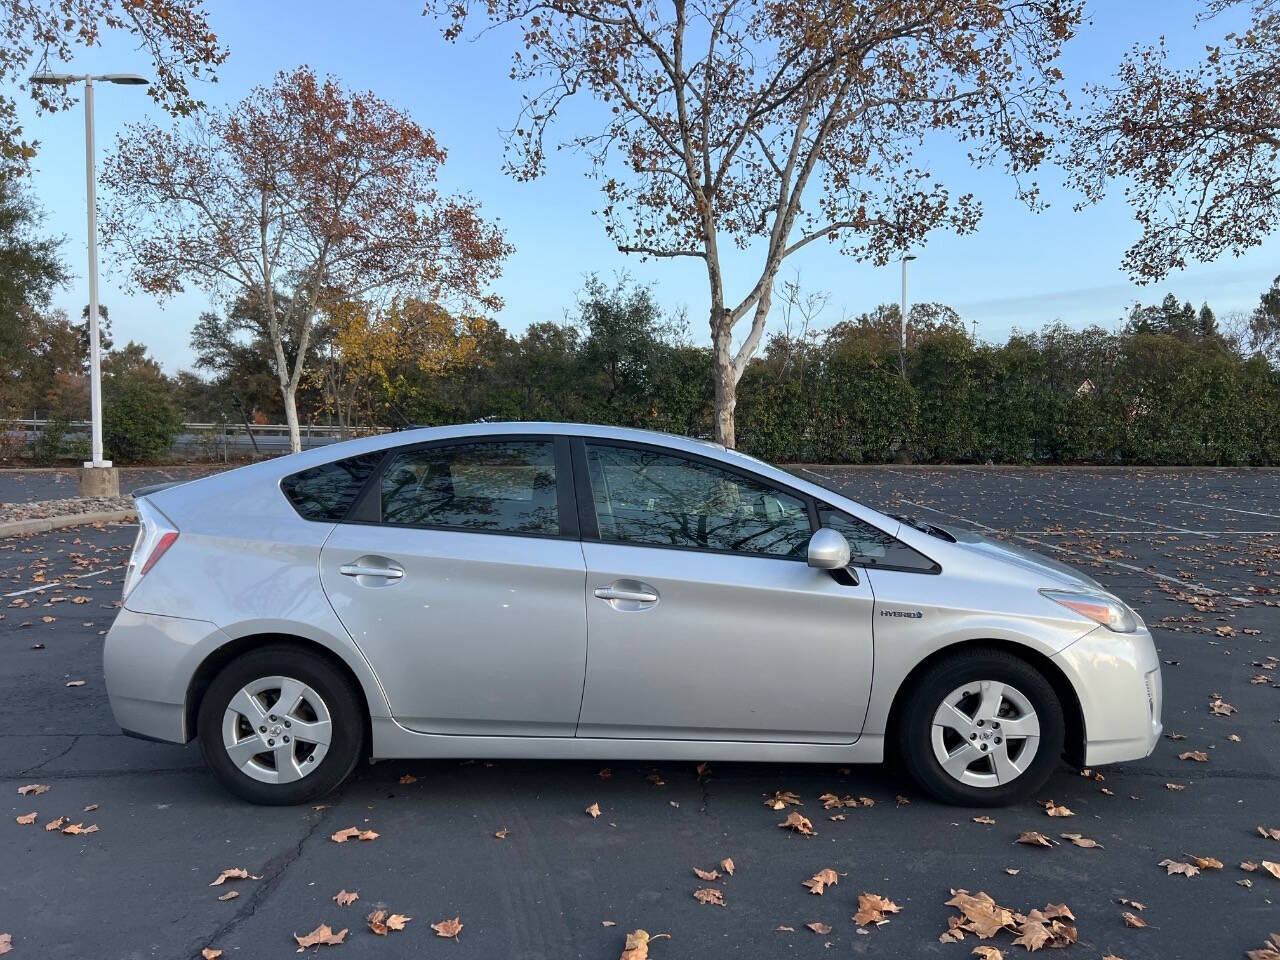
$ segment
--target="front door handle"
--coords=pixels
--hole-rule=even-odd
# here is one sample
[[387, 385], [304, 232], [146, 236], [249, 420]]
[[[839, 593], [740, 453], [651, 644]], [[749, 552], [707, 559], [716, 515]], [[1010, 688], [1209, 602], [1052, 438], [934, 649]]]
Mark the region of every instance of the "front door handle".
[[639, 603], [655, 603], [659, 600], [659, 596], [655, 591], [643, 589], [631, 589], [620, 587], [616, 585], [595, 588], [594, 595], [598, 598], [610, 601], [629, 601]]
[[403, 569], [393, 566], [373, 566], [356, 563], [350, 563], [340, 566], [339, 571], [342, 575], [350, 577], [360, 577], [364, 576], [391, 579], [398, 579], [404, 576]]

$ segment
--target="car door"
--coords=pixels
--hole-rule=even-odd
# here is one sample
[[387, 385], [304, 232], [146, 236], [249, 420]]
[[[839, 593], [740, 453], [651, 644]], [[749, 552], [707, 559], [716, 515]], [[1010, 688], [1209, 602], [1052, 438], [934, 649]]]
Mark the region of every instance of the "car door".
[[523, 435], [438, 442], [391, 452], [355, 510], [355, 522], [338, 523], [321, 552], [321, 582], [337, 614], [376, 671], [397, 721], [414, 730], [444, 734], [573, 736], [580, 706], [586, 653], [583, 561], [573, 503], [567, 440]]
[[809, 568], [804, 560], [814, 514], [806, 498], [728, 465], [671, 449], [588, 439], [575, 441], [575, 461], [587, 573], [588, 666], [578, 737], [846, 743], [856, 740], [865, 719], [872, 674], [871, 590], [864, 577]]

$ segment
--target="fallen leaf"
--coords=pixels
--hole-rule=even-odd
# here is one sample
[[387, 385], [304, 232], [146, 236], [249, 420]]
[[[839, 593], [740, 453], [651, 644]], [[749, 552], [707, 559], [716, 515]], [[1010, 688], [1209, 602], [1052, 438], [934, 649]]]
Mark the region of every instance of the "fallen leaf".
[[859, 895], [859, 908], [853, 919], [858, 926], [881, 925], [888, 922], [887, 914], [900, 913], [900, 907], [891, 901], [879, 895], [865, 892]]
[[1173, 791], [1181, 791], [1186, 789], [1185, 785], [1172, 783], [1165, 783], [1166, 789]]
[[1168, 876], [1176, 874], [1192, 877], [1196, 876], [1201, 871], [1195, 866], [1167, 858], [1159, 862], [1159, 866], [1166, 867]]
[[38, 812], [34, 811], [32, 812], [15, 818], [16, 822], [21, 825], [31, 825], [36, 821]]
[[99, 804], [95, 803], [92, 803], [87, 805], [83, 808], [82, 812], [91, 812], [95, 811], [99, 809]]
[[1208, 762], [1209, 758], [1206, 752], [1200, 751], [1186, 751], [1178, 755], [1179, 760], [1192, 760], [1198, 762]]
[[764, 805], [771, 809], [779, 811], [783, 809], [788, 805], [800, 805], [803, 803], [798, 796], [792, 792], [788, 791], [777, 791], [771, 796], [766, 795]]
[[706, 776], [710, 769], [709, 763], [704, 761], [704, 762], [699, 763], [695, 769], [698, 776], [702, 777]]
[[1275, 878], [1280, 880], [1280, 863], [1263, 860], [1261, 863], [1262, 868]]
[[498, 839], [505, 839], [509, 836], [510, 832], [508, 828], [505, 827], [500, 829], [494, 833], [494, 837]]
[[87, 681], [81, 680], [74, 680], [66, 682], [66, 687], [71, 688], [81, 687], [85, 685]]
[[1124, 906], [1128, 906], [1135, 910], [1141, 912], [1145, 910], [1145, 904], [1140, 902], [1125, 898], [1120, 898], [1116, 901]]
[[1077, 833], [1062, 833], [1061, 837], [1070, 841], [1073, 845], [1084, 848], [1092, 848], [1103, 849], [1103, 846], [1094, 840], [1083, 836]]
[[710, 882], [719, 879], [721, 875], [717, 870], [706, 871], [695, 867], [693, 871], [696, 876], [703, 881]]
[[64, 817], [59, 817], [45, 824], [46, 831], [53, 832], [61, 829], [63, 825], [67, 822], [68, 818]]
[[707, 887], [695, 890], [693, 896], [701, 903], [725, 906], [725, 903], [722, 890], [718, 888]]
[[616, 922], [610, 920], [606, 920], [601, 922], [602, 927], [608, 928], [616, 926]]
[[1201, 857], [1193, 855], [1183, 854], [1195, 863], [1195, 865], [1201, 869], [1210, 869], [1219, 870], [1223, 869], [1223, 863], [1215, 858], [1209, 857]]
[[[402, 931], [406, 925], [412, 918], [399, 914], [388, 914], [386, 910], [376, 910], [368, 915], [366, 919], [371, 931], [375, 934], [381, 936], [386, 936], [389, 931]], [[456, 936], [456, 932], [447, 936]], [[457, 928], [461, 930], [461, 923]]]
[[1146, 928], [1148, 925], [1144, 920], [1133, 913], [1129, 912], [1123, 912], [1121, 916], [1125, 924], [1130, 927], [1137, 928]]
[[720, 863], [720, 869], [725, 873], [730, 876], [734, 875], [735, 866], [734, 862], [731, 858], [725, 857]]
[[0, 933], [0, 956], [9, 952], [13, 949], [13, 941], [12, 934], [8, 933]]
[[39, 784], [30, 784], [18, 788], [17, 793], [22, 796], [37, 796], [47, 792], [51, 789], [49, 785]]
[[75, 823], [62, 828], [61, 833], [68, 835], [78, 835], [96, 833], [99, 829], [96, 824], [92, 824], [86, 827], [81, 823]]
[[340, 906], [347, 906], [359, 899], [358, 892], [342, 889], [332, 898]]
[[1255, 950], [1251, 950], [1246, 953], [1248, 960], [1280, 960], [1280, 934], [1276, 933], [1272, 933], [1261, 949]]
[[811, 822], [797, 811], [791, 811], [783, 822], [779, 823], [778, 826], [785, 829], [790, 829], [803, 835], [810, 836], [816, 835], [812, 828]]
[[813, 932], [820, 935], [826, 935], [830, 933], [833, 928], [827, 924], [820, 922], [811, 922], [804, 925]]
[[218, 958], [222, 956], [223, 951], [219, 949], [209, 948], [204, 948], [201, 952], [201, 957], [205, 960], [218, 960]]
[[1051, 817], [1068, 817], [1076, 815], [1068, 807], [1056, 805], [1051, 799], [1043, 804], [1046, 814]]
[[1231, 716], [1237, 712], [1236, 708], [1232, 705], [1220, 699], [1215, 699], [1210, 702], [1211, 715], [1220, 716]]
[[239, 894], [238, 890], [231, 889], [217, 898], [220, 901], [228, 901], [237, 898]]
[[965, 889], [954, 890], [952, 898], [945, 903], [959, 910], [965, 915], [962, 920], [951, 928], [950, 933], [958, 933], [957, 939], [963, 936], [963, 931], [975, 933], [980, 939], [989, 939], [1002, 929], [1011, 928], [1016, 921], [1013, 912], [996, 904], [990, 896], [981, 891], [976, 895], [970, 895]]
[[402, 785], [410, 785], [416, 783], [418, 779], [417, 777], [411, 774], [404, 774], [399, 779], [399, 783]]
[[1055, 845], [1055, 841], [1036, 831], [1025, 831], [1020, 834], [1015, 842], [1030, 845], [1049, 847]]
[[1267, 838], [1280, 841], [1280, 828], [1269, 828], [1259, 825], [1257, 828], [1258, 833], [1265, 838]]
[[361, 830], [360, 828], [352, 826], [339, 831], [331, 835], [331, 840], [337, 843], [345, 843], [351, 839], [357, 839], [361, 841], [370, 841], [378, 838], [381, 835], [371, 830]]
[[997, 822], [991, 817], [986, 815], [975, 817], [971, 819], [975, 823], [986, 825], [993, 825]]
[[228, 880], [239, 879], [249, 879], [258, 880], [262, 877], [251, 875], [245, 868], [229, 868], [223, 870], [215, 880], [209, 886], [216, 886], [221, 885]]
[[463, 925], [458, 917], [448, 920], [443, 920], [430, 926], [436, 931], [437, 936], [443, 938], [452, 938], [457, 940]]
[[810, 879], [801, 882], [809, 889], [811, 894], [822, 895], [826, 887], [837, 885], [839, 881], [839, 875], [831, 868], [825, 868], [814, 874]]
[[982, 960], [1004, 960], [1004, 955], [999, 949], [988, 945], [981, 945], [974, 948], [970, 955], [979, 957]]
[[795, 928], [790, 926], [781, 925], [775, 928], [775, 932], [779, 932], [790, 933], [795, 932]]
[[598, 803], [593, 803], [588, 807], [586, 808], [585, 813], [594, 818], [601, 816], [601, 812]]
[[619, 960], [648, 960], [648, 946], [655, 939], [670, 938], [670, 934], [663, 934], [651, 935], [641, 928], [627, 934], [625, 945]]
[[343, 943], [348, 932], [346, 928], [336, 933], [326, 924], [322, 924], [310, 933], [304, 936], [293, 934], [294, 938], [299, 945], [297, 952], [301, 953], [309, 947], [323, 945], [338, 945]]
[[1013, 876], [1017, 876], [1020, 872], [1020, 868], [1014, 868], [1006, 867], [1005, 870], [1006, 874]]

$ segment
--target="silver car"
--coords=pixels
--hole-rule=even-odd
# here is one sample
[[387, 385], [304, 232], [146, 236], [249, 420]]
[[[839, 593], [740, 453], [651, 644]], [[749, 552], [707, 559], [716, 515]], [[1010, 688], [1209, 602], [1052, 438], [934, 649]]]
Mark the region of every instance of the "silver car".
[[721, 446], [647, 431], [553, 423], [496, 423], [425, 429], [355, 440], [144, 493], [120, 611], [105, 641], [105, 674], [114, 716], [126, 733], [180, 744], [197, 738], [206, 761], [231, 792], [258, 804], [293, 804], [311, 800], [341, 785], [362, 758], [488, 757], [821, 762], [843, 764], [897, 758], [926, 792], [965, 806], [1003, 804], [1037, 790], [1063, 759], [1093, 766], [1148, 756], [1160, 736], [1161, 674], [1151, 635], [1131, 608], [1080, 572], [1039, 555], [961, 531], [886, 516], [807, 480]]

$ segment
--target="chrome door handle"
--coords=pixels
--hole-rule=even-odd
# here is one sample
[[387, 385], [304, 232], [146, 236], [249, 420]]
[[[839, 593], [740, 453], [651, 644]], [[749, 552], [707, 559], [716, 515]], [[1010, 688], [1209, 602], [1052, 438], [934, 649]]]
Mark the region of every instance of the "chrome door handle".
[[626, 589], [613, 586], [595, 588], [594, 595], [598, 598], [611, 601], [629, 601], [641, 603], [656, 603], [659, 599], [658, 593], [650, 591]]
[[393, 567], [384, 567], [366, 566], [358, 564], [345, 564], [339, 567], [339, 571], [342, 575], [350, 577], [366, 576], [379, 577], [391, 579], [398, 579], [404, 577], [404, 570]]

